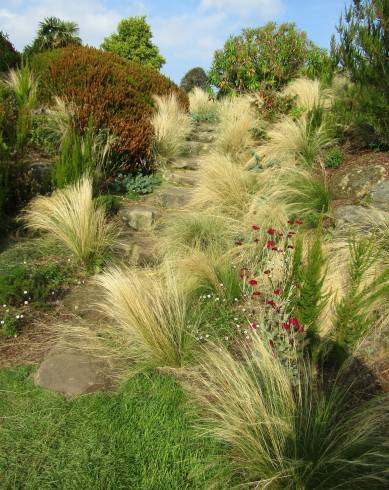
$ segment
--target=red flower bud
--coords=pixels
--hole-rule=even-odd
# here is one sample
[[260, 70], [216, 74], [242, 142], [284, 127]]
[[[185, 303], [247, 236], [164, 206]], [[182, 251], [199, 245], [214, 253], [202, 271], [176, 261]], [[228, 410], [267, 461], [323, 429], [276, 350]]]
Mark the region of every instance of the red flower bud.
[[249, 279], [249, 284], [252, 286], [256, 286], [258, 283], [256, 279], [251, 279], [250, 281]]

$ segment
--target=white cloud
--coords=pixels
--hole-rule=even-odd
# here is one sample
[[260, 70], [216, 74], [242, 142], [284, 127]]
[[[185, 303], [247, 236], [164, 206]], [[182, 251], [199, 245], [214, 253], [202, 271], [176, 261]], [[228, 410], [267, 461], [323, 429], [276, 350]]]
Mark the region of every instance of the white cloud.
[[281, 12], [283, 7], [282, 0], [201, 0], [201, 8], [205, 10], [215, 9], [233, 15], [237, 15], [244, 17], [249, 16], [254, 14], [263, 19], [269, 19], [277, 15]]
[[98, 46], [102, 41], [104, 37], [116, 29], [117, 24], [122, 17], [130, 15], [136, 15], [144, 12], [144, 6], [142, 1], [126, 2], [126, 7], [121, 11], [106, 7], [100, 0], [30, 0], [22, 2], [14, 0], [4, 8], [0, 9], [0, 26], [3, 31], [8, 32], [12, 41], [19, 50], [33, 40], [39, 23], [44, 17], [55, 16], [65, 20], [75, 21], [80, 26], [80, 35], [84, 43]]

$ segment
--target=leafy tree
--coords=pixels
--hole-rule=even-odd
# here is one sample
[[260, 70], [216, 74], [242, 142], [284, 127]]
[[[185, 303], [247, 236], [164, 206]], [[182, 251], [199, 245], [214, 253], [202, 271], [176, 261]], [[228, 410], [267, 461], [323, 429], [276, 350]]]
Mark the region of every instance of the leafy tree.
[[183, 89], [186, 93], [190, 92], [193, 88], [198, 87], [206, 91], [209, 85], [208, 78], [206, 73], [203, 68], [199, 67], [195, 67], [188, 71], [182, 79], [180, 85], [181, 89]]
[[363, 114], [365, 122], [369, 123], [374, 129], [377, 135], [379, 142], [385, 145], [389, 145], [389, 14], [389, 0], [353, 0], [352, 4], [346, 9], [337, 26], [338, 42], [333, 37], [332, 44], [332, 56], [335, 63], [342, 69], [348, 72], [355, 85], [356, 91], [355, 97], [357, 104], [357, 111]]
[[36, 38], [33, 43], [25, 48], [25, 53], [35, 53], [58, 48], [62, 48], [72, 44], [79, 45], [81, 44], [81, 40], [78, 35], [79, 31], [79, 27], [75, 22], [69, 21], [64, 21], [56, 17], [47, 17], [40, 23]]
[[118, 25], [118, 32], [104, 39], [101, 48], [105, 50], [116, 54], [124, 58], [141, 63], [145, 65], [159, 70], [165, 63], [165, 59], [160, 53], [158, 47], [152, 43], [152, 34], [150, 26], [146, 21], [146, 16], [138, 17], [134, 16], [120, 21]]
[[271, 88], [280, 88], [292, 78], [304, 72], [311, 76], [321, 76], [320, 70], [326, 68], [325, 51], [321, 50], [308, 39], [305, 33], [297, 29], [294, 23], [284, 23], [278, 26], [272, 21], [262, 27], [244, 29], [240, 35], [230, 37], [225, 44], [223, 49], [215, 52], [212, 66], [209, 75], [211, 83], [219, 88], [223, 92], [255, 90]]
[[8, 35], [0, 31], [0, 72], [4, 72], [11, 68], [15, 67], [20, 61], [20, 55], [9, 40]]

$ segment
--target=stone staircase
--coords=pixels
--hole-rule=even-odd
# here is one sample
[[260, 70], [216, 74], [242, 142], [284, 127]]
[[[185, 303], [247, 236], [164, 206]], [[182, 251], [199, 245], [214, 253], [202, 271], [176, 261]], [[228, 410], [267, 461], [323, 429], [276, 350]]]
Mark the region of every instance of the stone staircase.
[[199, 162], [202, 156], [209, 152], [215, 136], [215, 126], [199, 122], [194, 128], [187, 142], [187, 147], [185, 152], [168, 165], [164, 172], [165, 182], [152, 194], [139, 201], [124, 201], [117, 215], [123, 224], [124, 250], [131, 263], [135, 265], [142, 265], [155, 262], [156, 244], [158, 240], [158, 232], [162, 226], [163, 221], [170, 211], [183, 208], [190, 200], [193, 188], [197, 183]]
[[[120, 240], [123, 251], [123, 261], [132, 265], [149, 266], [158, 261], [158, 236], [163, 226], [163, 222], [170, 212], [183, 208], [190, 201], [192, 190], [196, 183], [199, 159], [209, 151], [214, 138], [214, 126], [202, 123], [195, 126], [187, 142], [187, 151], [172, 162], [164, 172], [165, 182], [152, 194], [138, 201], [124, 200], [117, 215], [122, 224], [123, 232]], [[113, 366], [84, 351], [70, 347], [65, 344], [58, 344], [51, 350], [34, 375], [34, 380], [37, 385], [60, 393], [69, 398], [113, 387], [111, 373], [115, 370]], [[101, 321], [100, 314], [93, 306], [94, 298], [98, 298], [99, 292], [93, 284], [87, 284], [74, 289], [64, 300], [64, 307], [72, 314], [78, 315], [91, 324]]]

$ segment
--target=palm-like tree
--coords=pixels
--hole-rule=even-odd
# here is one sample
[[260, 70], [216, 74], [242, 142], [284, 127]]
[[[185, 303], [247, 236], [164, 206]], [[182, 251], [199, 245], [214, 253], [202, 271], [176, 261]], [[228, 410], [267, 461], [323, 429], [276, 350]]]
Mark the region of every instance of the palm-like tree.
[[75, 22], [69, 21], [64, 21], [55, 17], [47, 17], [40, 23], [36, 39], [34, 43], [36, 47], [39, 51], [64, 47], [70, 44], [81, 44], [81, 40], [78, 35], [79, 31], [79, 27]]

